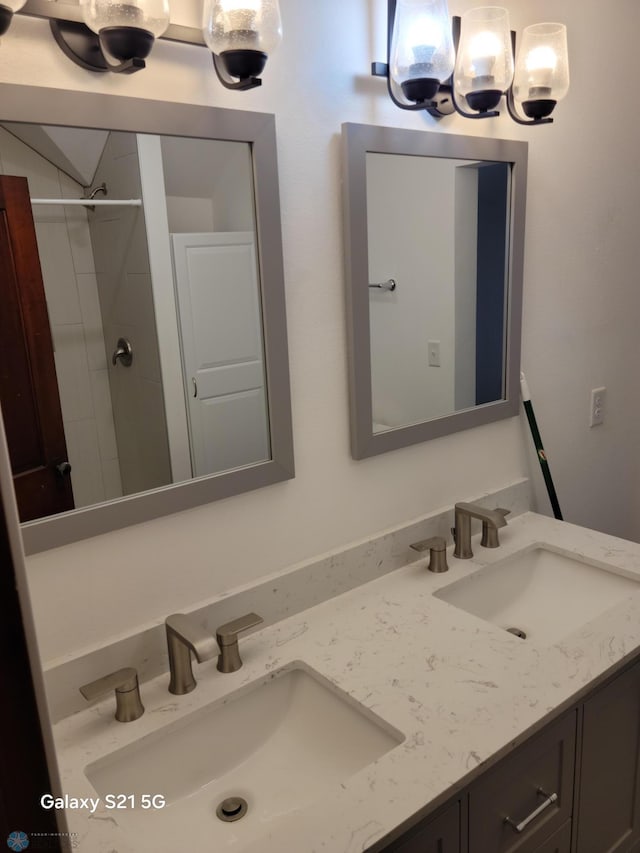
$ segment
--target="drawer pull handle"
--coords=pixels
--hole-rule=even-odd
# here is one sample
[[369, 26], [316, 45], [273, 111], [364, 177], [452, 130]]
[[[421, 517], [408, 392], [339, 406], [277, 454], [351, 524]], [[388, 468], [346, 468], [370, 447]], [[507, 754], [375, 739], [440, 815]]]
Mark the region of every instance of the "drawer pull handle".
[[508, 817], [505, 817], [504, 822], [509, 824], [517, 833], [522, 833], [530, 823], [549, 807], [559, 799], [557, 793], [547, 794], [540, 788], [537, 789], [537, 795], [545, 797], [545, 801], [538, 807], [527, 817], [524, 820], [517, 824]]

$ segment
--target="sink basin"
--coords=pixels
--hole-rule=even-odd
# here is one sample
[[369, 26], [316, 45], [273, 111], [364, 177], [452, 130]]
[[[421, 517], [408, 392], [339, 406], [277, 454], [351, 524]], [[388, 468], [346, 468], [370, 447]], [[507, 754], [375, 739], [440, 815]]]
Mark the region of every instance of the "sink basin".
[[[298, 661], [229, 695], [224, 701], [213, 703], [85, 767], [86, 776], [102, 799], [108, 794], [124, 792], [140, 804], [142, 795], [162, 794], [166, 807], [156, 810], [130, 809], [108, 812], [129, 833], [140, 832], [146, 849], [174, 851], [187, 846], [194, 850], [216, 850], [236, 847], [260, 837], [277, 822], [308, 805], [402, 742], [405, 737], [308, 667]], [[224, 822], [215, 814], [219, 805], [228, 798], [242, 797], [248, 806], [246, 815], [234, 822]]]
[[583, 559], [546, 545], [536, 545], [521, 551], [435, 592], [434, 596], [493, 624], [525, 634], [526, 638], [541, 644], [550, 645], [567, 635], [639, 589], [637, 580], [617, 573], [615, 568]]

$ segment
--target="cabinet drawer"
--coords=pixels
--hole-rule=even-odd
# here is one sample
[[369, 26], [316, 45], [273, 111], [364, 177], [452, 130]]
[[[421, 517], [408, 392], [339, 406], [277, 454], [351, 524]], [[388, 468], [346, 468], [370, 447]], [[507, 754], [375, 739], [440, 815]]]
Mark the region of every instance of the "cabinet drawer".
[[567, 821], [560, 830], [556, 832], [545, 842], [536, 849], [534, 853], [570, 853], [571, 835], [571, 821]]
[[384, 848], [384, 853], [460, 853], [460, 802], [455, 802], [436, 818], [428, 819], [422, 824], [407, 833], [404, 837]]
[[[566, 715], [520, 747], [483, 776], [469, 791], [469, 853], [534, 853], [537, 847], [571, 817], [576, 738], [576, 712]], [[542, 808], [550, 795], [556, 795], [557, 799]]]

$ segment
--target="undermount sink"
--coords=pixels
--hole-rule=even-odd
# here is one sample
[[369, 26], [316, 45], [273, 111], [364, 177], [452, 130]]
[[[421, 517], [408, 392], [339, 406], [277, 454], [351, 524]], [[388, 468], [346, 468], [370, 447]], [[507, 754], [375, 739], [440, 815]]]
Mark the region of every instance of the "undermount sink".
[[480, 618], [540, 644], [551, 645], [640, 589], [637, 580], [618, 573], [615, 568], [581, 558], [546, 545], [535, 545], [479, 570], [473, 574], [438, 590], [434, 596]]
[[[404, 736], [301, 662], [296, 662], [213, 703], [85, 767], [86, 776], [102, 799], [109, 793], [126, 792], [140, 802], [142, 795], [162, 794], [167, 806], [153, 812], [136, 809], [109, 813], [129, 832], [136, 830], [144, 834], [145, 848], [159, 851], [184, 849], [220, 850], [257, 839], [277, 822], [310, 804], [402, 742]], [[248, 804], [245, 816], [233, 822], [224, 822], [215, 814], [221, 803], [232, 798], [241, 798]], [[235, 812], [239, 804], [226, 802], [226, 811]]]

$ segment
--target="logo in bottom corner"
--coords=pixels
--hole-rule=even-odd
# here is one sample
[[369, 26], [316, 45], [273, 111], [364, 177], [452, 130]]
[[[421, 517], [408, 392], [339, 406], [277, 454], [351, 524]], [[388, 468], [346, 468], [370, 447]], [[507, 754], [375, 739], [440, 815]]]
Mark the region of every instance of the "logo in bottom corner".
[[25, 851], [29, 846], [29, 839], [26, 833], [19, 831], [15, 831], [10, 833], [7, 839], [7, 845], [10, 850], [15, 851]]

